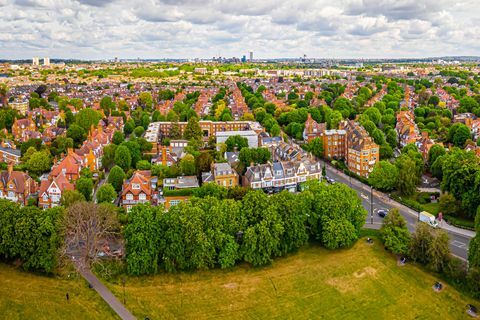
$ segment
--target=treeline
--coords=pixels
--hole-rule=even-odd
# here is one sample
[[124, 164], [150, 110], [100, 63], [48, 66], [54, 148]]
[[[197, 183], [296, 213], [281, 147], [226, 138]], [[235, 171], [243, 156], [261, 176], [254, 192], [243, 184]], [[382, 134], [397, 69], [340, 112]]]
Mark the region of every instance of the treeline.
[[44, 210], [32, 206], [22, 207], [8, 200], [0, 199], [0, 260], [7, 262], [20, 262], [22, 266], [25, 270], [39, 271], [49, 273], [53, 271], [56, 266], [59, 248], [62, 244], [61, 231], [61, 220], [64, 214], [64, 210], [60, 207]]
[[294, 251], [303, 246], [309, 241], [319, 241], [325, 248], [334, 249], [351, 246], [359, 237], [360, 228], [364, 224], [366, 212], [355, 192], [343, 184], [327, 185], [314, 181], [306, 183], [306, 191], [299, 194], [293, 194], [285, 191], [270, 197], [261, 191], [249, 190], [241, 200], [228, 199], [220, 186], [216, 188], [208, 185], [208, 192], [197, 193], [205, 198], [192, 197], [189, 202], [180, 204], [165, 212], [162, 207], [154, 207], [147, 205], [139, 205], [133, 208], [128, 217], [128, 222], [124, 229], [127, 272], [132, 275], [153, 274], [162, 269], [168, 271], [206, 269], [218, 267], [225, 268], [233, 266], [238, 262], [244, 261], [256, 266], [268, 264], [275, 258]]

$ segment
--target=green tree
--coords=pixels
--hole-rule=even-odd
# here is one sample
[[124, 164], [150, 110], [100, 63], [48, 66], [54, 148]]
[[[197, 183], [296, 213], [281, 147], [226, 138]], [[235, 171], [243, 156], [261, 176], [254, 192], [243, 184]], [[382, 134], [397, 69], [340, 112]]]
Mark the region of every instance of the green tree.
[[158, 217], [159, 211], [158, 209], [149, 205], [140, 204], [132, 208], [128, 215], [128, 223], [125, 227], [124, 231], [126, 258], [127, 272], [132, 275], [136, 275], [153, 274], [157, 272], [159, 263], [160, 235], [160, 226]]
[[447, 192], [441, 195], [439, 201], [440, 205], [440, 209], [443, 214], [450, 215], [456, 215], [458, 211], [459, 205], [457, 201], [453, 195]]
[[319, 158], [323, 158], [324, 152], [324, 148], [322, 139], [317, 137], [313, 139], [304, 146], [306, 146], [306, 150], [310, 152], [314, 155]]
[[322, 244], [328, 249], [335, 249], [339, 248], [350, 247], [356, 241], [358, 237], [356, 234], [355, 229], [351, 222], [345, 219], [328, 219], [323, 223], [322, 238]]
[[433, 241], [433, 237], [430, 226], [424, 223], [418, 223], [416, 227], [415, 231], [412, 235], [411, 245], [410, 246], [409, 255], [415, 262], [419, 262], [423, 264], [427, 264], [429, 262], [429, 258], [428, 251]]
[[76, 181], [76, 190], [77, 190], [84, 196], [87, 201], [89, 201], [92, 199], [93, 187], [93, 180], [90, 178], [82, 177]]
[[141, 137], [145, 131], [145, 129], [141, 126], [139, 126], [135, 128], [133, 132], [136, 137]]
[[407, 156], [403, 155], [396, 159], [395, 165], [398, 169], [399, 174], [398, 177], [398, 181], [397, 188], [400, 193], [407, 196], [414, 194], [417, 185], [419, 181], [419, 179], [416, 173], [412, 168], [415, 168], [416, 162]]
[[247, 138], [245, 138], [239, 135], [235, 135], [228, 137], [225, 143], [227, 147], [227, 152], [231, 152], [235, 150], [239, 151], [244, 148], [248, 148], [248, 142]]
[[99, 121], [100, 121], [102, 117], [100, 113], [90, 108], [85, 108], [83, 109], [82, 109], [76, 114], [75, 119], [75, 123], [79, 126], [83, 128], [85, 132], [89, 131], [92, 125], [97, 128]]
[[62, 192], [61, 200], [60, 201], [61, 205], [67, 208], [75, 203], [80, 202], [86, 201], [86, 200], [83, 194], [76, 190], [66, 190]]
[[108, 144], [110, 145], [106, 145], [103, 150], [103, 154], [102, 159], [101, 158], [103, 168], [106, 168], [104, 169], [109, 170], [114, 164], [115, 150], [116, 152], [117, 145], [113, 144]]
[[101, 203], [105, 202], [108, 203], [112, 203], [115, 199], [117, 197], [117, 193], [112, 185], [108, 183], [104, 184], [98, 188], [96, 195], [97, 201], [97, 203]]
[[115, 131], [112, 140], [113, 144], [118, 145], [125, 141], [125, 134], [120, 131]]
[[368, 178], [370, 184], [376, 189], [384, 191], [390, 191], [394, 189], [398, 184], [399, 172], [398, 168], [393, 164], [388, 161], [383, 160], [377, 163], [376, 163], [373, 169]]
[[188, 121], [188, 122], [185, 128], [184, 134], [184, 138], [188, 140], [194, 139], [197, 140], [201, 140], [203, 135], [202, 129], [201, 128], [197, 117], [191, 117]]
[[180, 161], [180, 167], [183, 174], [188, 175], [195, 175], [196, 171], [195, 159], [194, 158], [191, 154], [187, 154], [187, 155], [183, 157]]
[[30, 158], [27, 162], [26, 165], [30, 173], [34, 174], [34, 175], [38, 176], [45, 172], [49, 171], [51, 168], [51, 158], [48, 151], [46, 149], [45, 151], [41, 151], [33, 153]]
[[122, 168], [125, 172], [126, 171], [131, 168], [132, 162], [132, 157], [128, 147], [123, 145], [121, 145], [116, 148], [114, 159], [115, 164]]
[[80, 146], [86, 138], [85, 130], [80, 126], [76, 124], [71, 124], [67, 131], [67, 137], [72, 139], [76, 147]]
[[437, 159], [437, 158], [446, 154], [445, 148], [441, 145], [437, 144], [434, 144], [430, 149], [428, 153], [428, 165], [431, 167], [433, 164]]
[[117, 192], [121, 191], [123, 184], [123, 182], [126, 177], [125, 173], [122, 168], [117, 165], [115, 165], [110, 171], [107, 181], [110, 184], [114, 187]]
[[434, 235], [431, 243], [427, 250], [429, 265], [434, 271], [439, 272], [443, 271], [447, 265], [450, 259], [450, 245], [449, 247], [450, 240], [448, 234], [445, 230], [441, 229], [435, 229], [433, 232]]
[[398, 208], [392, 208], [389, 212], [385, 218], [381, 227], [380, 232], [381, 237], [386, 249], [390, 251], [395, 254], [405, 255], [409, 252], [410, 238], [410, 233], [407, 227], [407, 223], [404, 217], [400, 215]]

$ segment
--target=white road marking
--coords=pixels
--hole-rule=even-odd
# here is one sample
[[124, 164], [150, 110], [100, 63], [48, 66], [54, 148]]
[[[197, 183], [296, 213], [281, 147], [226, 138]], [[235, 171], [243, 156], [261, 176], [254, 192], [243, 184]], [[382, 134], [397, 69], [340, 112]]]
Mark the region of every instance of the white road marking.
[[457, 240], [455, 240], [451, 242], [452, 245], [457, 247], [460, 248], [466, 248], [466, 244]]

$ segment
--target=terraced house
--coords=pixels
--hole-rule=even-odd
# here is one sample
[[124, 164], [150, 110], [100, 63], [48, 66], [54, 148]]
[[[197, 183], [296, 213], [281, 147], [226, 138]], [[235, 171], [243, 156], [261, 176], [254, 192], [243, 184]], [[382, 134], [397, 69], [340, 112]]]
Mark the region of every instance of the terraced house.
[[20, 204], [22, 205], [26, 205], [29, 197], [37, 191], [37, 185], [35, 181], [27, 174], [23, 172], [13, 170], [13, 165], [12, 163], [8, 165], [7, 171], [0, 172], [0, 198], [6, 199]]
[[321, 180], [322, 171], [320, 163], [313, 160], [306, 160], [302, 161], [279, 161], [271, 163], [257, 165], [248, 167], [243, 179], [243, 185], [253, 189], [262, 190], [269, 193], [274, 193], [286, 190], [293, 192], [300, 190], [302, 183], [311, 180]]
[[353, 120], [341, 122], [340, 128], [346, 131], [346, 156], [345, 158], [348, 169], [356, 174], [367, 178], [369, 174], [373, 169], [373, 168], [380, 158], [379, 151], [379, 147], [373, 140], [362, 126]]

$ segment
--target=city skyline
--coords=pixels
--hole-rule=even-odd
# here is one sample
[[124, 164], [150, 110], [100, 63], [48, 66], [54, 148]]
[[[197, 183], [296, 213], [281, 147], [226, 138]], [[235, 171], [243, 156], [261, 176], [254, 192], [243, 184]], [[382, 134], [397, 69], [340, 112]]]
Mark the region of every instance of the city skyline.
[[306, 55], [310, 58], [416, 58], [442, 56], [479, 55], [480, 49], [476, 36], [480, 30], [474, 1], [455, 2], [446, 0], [404, 1], [341, 0], [335, 3], [324, 1], [296, 1], [292, 4], [287, 1], [208, 1], [189, 0], [137, 1], [134, 5], [124, 0], [109, 0], [100, 2], [91, 0], [63, 1], [39, 0], [0, 0], [0, 17], [4, 22], [0, 28], [0, 59], [30, 59], [34, 56], [93, 60], [114, 58], [182, 58], [241, 57], [253, 51], [256, 59], [275, 58], [294, 58]]

